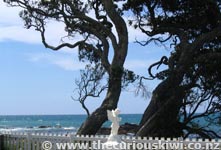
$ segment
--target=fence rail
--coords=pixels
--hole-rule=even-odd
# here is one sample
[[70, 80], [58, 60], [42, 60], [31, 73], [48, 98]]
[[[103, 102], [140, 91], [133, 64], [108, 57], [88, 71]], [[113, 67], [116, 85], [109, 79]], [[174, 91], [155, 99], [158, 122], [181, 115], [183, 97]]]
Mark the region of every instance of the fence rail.
[[[22, 133], [8, 132], [0, 134], [0, 150], [55, 150], [59, 148], [57, 143], [65, 144], [70, 143], [88, 143], [87, 147], [82, 148], [76, 147], [68, 147], [71, 145], [60, 145], [60, 149], [86, 149], [95, 150], [95, 148], [90, 146], [94, 142], [98, 144], [104, 144], [107, 140], [108, 136], [104, 135], [87, 136], [79, 136], [72, 134], [59, 134], [37, 133]], [[142, 149], [141, 145], [143, 145], [143, 149], [180, 149], [192, 150], [193, 149], [216, 149], [221, 150], [221, 139], [216, 139], [211, 140], [205, 139], [192, 139], [172, 138], [174, 139], [166, 138], [148, 138], [144, 137], [144, 138], [139, 137], [127, 136], [121, 136], [122, 142], [131, 146], [124, 148], [126, 149]], [[179, 147], [169, 147], [165, 147], [171, 144], [179, 144]], [[102, 147], [97, 147], [96, 149], [101, 148]], [[134, 147], [138, 145], [140, 147]], [[159, 148], [159, 143], [161, 145]], [[158, 143], [158, 147], [156, 147], [157, 145]]]

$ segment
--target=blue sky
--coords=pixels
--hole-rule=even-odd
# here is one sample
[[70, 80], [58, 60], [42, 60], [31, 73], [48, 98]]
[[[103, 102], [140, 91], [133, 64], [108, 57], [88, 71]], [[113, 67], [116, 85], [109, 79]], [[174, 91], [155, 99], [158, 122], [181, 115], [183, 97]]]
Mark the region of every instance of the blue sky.
[[[42, 45], [39, 33], [32, 30], [24, 29], [22, 21], [18, 16], [19, 8], [7, 8], [4, 3], [0, 1], [0, 71], [1, 69], [0, 78], [0, 115], [21, 115], [44, 114], [83, 114], [85, 113], [78, 102], [73, 101], [70, 96], [74, 96], [72, 91], [76, 88], [74, 83], [75, 79], [79, 77], [79, 70], [84, 68], [84, 64], [78, 62], [77, 54], [77, 50], [64, 49], [56, 52], [46, 48]], [[163, 46], [159, 47], [152, 44], [147, 47], [142, 47], [134, 43], [135, 38], [143, 39], [147, 38], [138, 32], [131, 29], [129, 29], [130, 35], [129, 34], [130, 40], [128, 56], [125, 66], [139, 74], [147, 75], [147, 66], [161, 58], [162, 55], [167, 55], [170, 53]], [[134, 96], [133, 88], [131, 90], [123, 92], [120, 99], [119, 107], [123, 113], [143, 113], [148, 104], [149, 99]], [[52, 44], [59, 43], [61, 35], [64, 35], [62, 24], [53, 23], [48, 27], [47, 38]], [[95, 99], [89, 99], [86, 103], [90, 110], [92, 111], [99, 106], [102, 101], [104, 94], [101, 98]], [[147, 83], [147, 86], [150, 91], [155, 87], [158, 81], [152, 81]]]

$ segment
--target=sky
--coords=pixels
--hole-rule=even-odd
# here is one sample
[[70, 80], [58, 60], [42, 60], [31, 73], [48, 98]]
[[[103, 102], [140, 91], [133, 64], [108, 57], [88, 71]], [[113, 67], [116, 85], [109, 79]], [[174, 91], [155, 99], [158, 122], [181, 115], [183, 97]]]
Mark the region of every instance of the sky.
[[[68, 49], [66, 48], [58, 51], [54, 51], [45, 48], [41, 42], [40, 34], [32, 29], [29, 30], [25, 29], [22, 20], [18, 15], [20, 8], [9, 8], [0, 0], [0, 83], [0, 115], [35, 115], [58, 114], [86, 114], [79, 103], [71, 99], [71, 96], [76, 97], [76, 96], [73, 92], [76, 87], [75, 84], [75, 80], [79, 78], [80, 73], [79, 70], [84, 68], [85, 64], [78, 62], [77, 49]], [[148, 76], [147, 71], [148, 66], [160, 59], [162, 55], [169, 55], [170, 52], [162, 46], [157, 46], [153, 43], [146, 47], [143, 47], [133, 41], [136, 39], [146, 39], [146, 36], [137, 31], [134, 30], [129, 26], [129, 40], [130, 40], [127, 59], [125, 64], [125, 68], [135, 71], [138, 74]], [[140, 96], [135, 97], [134, 89], [130, 89], [122, 92], [118, 106], [122, 113], [126, 114], [143, 113], [149, 102], [149, 98], [145, 99]], [[60, 44], [60, 38], [65, 35], [61, 24], [53, 22], [47, 27], [47, 40], [53, 44]], [[101, 103], [105, 95], [104, 93], [100, 98], [87, 100], [86, 104], [91, 112], [97, 108]], [[147, 81], [147, 87], [150, 93], [159, 82], [160, 81]]]

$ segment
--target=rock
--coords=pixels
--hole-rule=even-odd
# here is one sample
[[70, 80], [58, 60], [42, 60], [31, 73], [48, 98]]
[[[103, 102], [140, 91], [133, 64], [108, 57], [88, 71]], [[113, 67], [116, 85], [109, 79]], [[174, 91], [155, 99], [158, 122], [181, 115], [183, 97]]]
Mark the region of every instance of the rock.
[[[119, 135], [131, 135], [135, 134], [138, 128], [138, 125], [136, 124], [124, 123], [126, 124], [121, 125], [118, 132]], [[110, 133], [110, 128], [103, 127], [96, 133], [99, 135], [109, 135]]]
[[99, 135], [109, 135], [110, 133], [110, 129], [111, 128], [103, 127], [99, 129], [97, 133]]
[[42, 126], [37, 127], [39, 128], [51, 128], [51, 126], [47, 126], [42, 125]]
[[136, 124], [124, 123], [126, 124], [121, 125], [119, 130], [119, 134], [126, 134], [131, 133], [135, 134], [139, 126]]

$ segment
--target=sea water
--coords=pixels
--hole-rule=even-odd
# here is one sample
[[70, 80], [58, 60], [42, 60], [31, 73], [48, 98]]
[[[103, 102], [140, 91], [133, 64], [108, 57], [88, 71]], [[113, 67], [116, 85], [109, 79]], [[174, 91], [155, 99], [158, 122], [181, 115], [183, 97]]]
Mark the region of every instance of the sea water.
[[[3, 131], [25, 132], [35, 132], [35, 133], [39, 132], [56, 133], [68, 133], [72, 132], [75, 133], [80, 126], [85, 120], [88, 117], [85, 115], [15, 115], [11, 116], [0, 116], [0, 132]], [[121, 125], [127, 122], [137, 124], [139, 123], [142, 116], [141, 114], [121, 114], [120, 117], [122, 117]], [[105, 127], [109, 127], [111, 122], [107, 121], [103, 126]]]
[[[21, 132], [31, 132], [40, 133], [44, 132], [51, 133], [76, 133], [76, 132], [80, 126], [85, 120], [88, 117], [85, 115], [14, 115], [12, 116], [0, 116], [0, 132], [4, 131]], [[140, 120], [141, 120], [142, 114], [119, 114], [122, 119], [121, 124], [127, 123], [138, 124], [139, 124]], [[221, 126], [219, 125], [212, 125], [209, 127], [216, 132], [220, 135], [221, 135]], [[204, 125], [208, 124], [207, 120], [206, 119], [200, 118], [202, 119], [196, 119], [196, 122], [203, 126]], [[108, 122], [104, 123], [103, 127], [110, 127], [111, 122], [107, 121]], [[215, 117], [219, 116], [221, 117], [221, 113], [219, 113], [215, 115]], [[221, 118], [220, 119], [220, 125], [221, 123]]]

